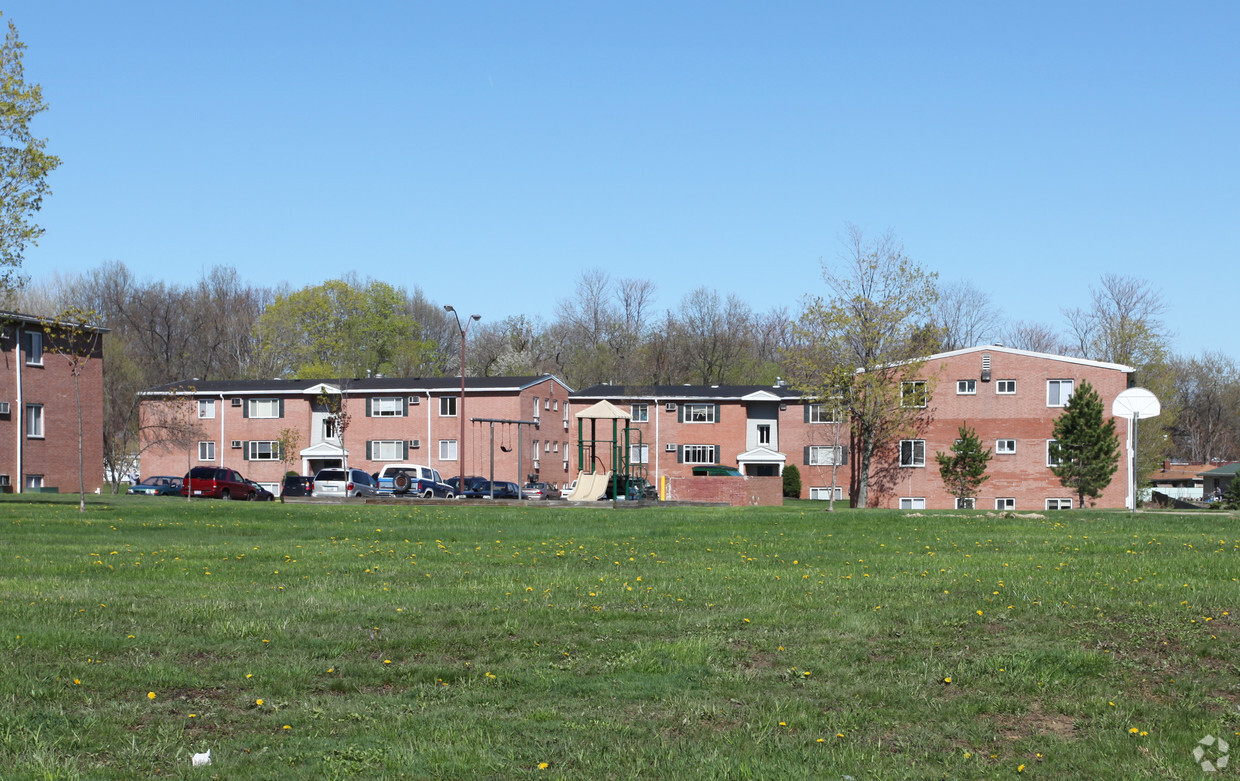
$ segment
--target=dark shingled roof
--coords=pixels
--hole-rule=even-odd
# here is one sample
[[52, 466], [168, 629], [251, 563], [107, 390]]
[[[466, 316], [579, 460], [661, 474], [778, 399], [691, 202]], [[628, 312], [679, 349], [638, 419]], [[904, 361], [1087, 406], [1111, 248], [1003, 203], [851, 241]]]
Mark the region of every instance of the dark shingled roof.
[[[458, 377], [414, 378], [384, 378], [283, 380], [182, 380], [147, 389], [140, 394], [157, 396], [178, 393], [196, 395], [254, 395], [258, 394], [291, 395], [305, 394], [310, 388], [323, 384], [339, 387], [344, 383], [349, 393], [397, 391], [403, 394], [460, 389], [462, 380]], [[562, 381], [552, 375], [535, 376], [489, 377], [465, 377], [465, 388], [476, 392], [497, 391], [517, 391], [549, 379], [567, 387]]]
[[654, 399], [717, 400], [740, 399], [753, 393], [762, 392], [770, 393], [784, 400], [793, 401], [802, 399], [802, 394], [788, 386], [756, 385], [620, 385], [600, 384], [571, 393], [570, 398], [576, 401], [611, 399], [634, 399], [645, 400]]

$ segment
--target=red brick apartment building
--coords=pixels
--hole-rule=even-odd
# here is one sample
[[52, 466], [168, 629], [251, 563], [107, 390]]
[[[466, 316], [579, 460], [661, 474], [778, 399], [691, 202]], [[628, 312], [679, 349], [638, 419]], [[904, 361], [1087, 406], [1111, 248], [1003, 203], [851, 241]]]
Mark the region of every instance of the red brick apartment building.
[[[1046, 455], [1053, 424], [1073, 390], [1087, 380], [1098, 392], [1108, 413], [1116, 396], [1127, 388], [1131, 367], [988, 345], [928, 356], [920, 374], [928, 392], [919, 432], [879, 452], [871, 469], [870, 506], [906, 509], [952, 509], [957, 501], [943, 487], [933, 454], [951, 450], [961, 424], [966, 422], [992, 451], [988, 481], [971, 504], [978, 509], [1038, 510], [1072, 508], [1077, 500], [1051, 472]], [[802, 475], [802, 499], [852, 498], [857, 481], [849, 425], [836, 416], [831, 405], [807, 399], [780, 382], [773, 386], [595, 386], [570, 394], [576, 409], [605, 399], [630, 412], [638, 443], [632, 446], [631, 461], [645, 466], [650, 481], [658, 486], [660, 477], [688, 477], [699, 463], [735, 466], [748, 475], [779, 475], [787, 464], [796, 464]], [[1096, 504], [1101, 507], [1125, 507], [1129, 482], [1127, 420], [1116, 421], [1121, 443], [1120, 469]]]
[[[78, 409], [65, 332], [51, 320], [12, 312], [0, 312], [0, 360], [4, 361], [0, 373], [0, 491], [13, 492], [56, 490], [76, 493], [79, 485]], [[103, 485], [103, 443], [102, 342], [106, 329], [85, 327], [86, 338], [74, 338], [82, 370], [79, 378], [82, 408], [83, 486], [86, 492], [97, 492]]]
[[[461, 472], [461, 378], [443, 378], [373, 378], [344, 381], [298, 380], [179, 382], [142, 392], [142, 475], [183, 475], [189, 466], [212, 465], [228, 467], [269, 488], [276, 488], [289, 467], [280, 453], [280, 441], [295, 431], [298, 451], [290, 458], [292, 471], [311, 476], [323, 467], [346, 465], [374, 473], [387, 463], [419, 463], [439, 470], [445, 480]], [[466, 377], [464, 407], [465, 423], [464, 474], [490, 477], [493, 456], [495, 480], [524, 481], [531, 476], [562, 487], [570, 481], [569, 387], [552, 375], [532, 377]], [[343, 432], [334, 424], [332, 411], [341, 404], [348, 417]], [[191, 433], [174, 444], [168, 434], [188, 426]], [[498, 420], [537, 422], [537, 426], [489, 422]]]

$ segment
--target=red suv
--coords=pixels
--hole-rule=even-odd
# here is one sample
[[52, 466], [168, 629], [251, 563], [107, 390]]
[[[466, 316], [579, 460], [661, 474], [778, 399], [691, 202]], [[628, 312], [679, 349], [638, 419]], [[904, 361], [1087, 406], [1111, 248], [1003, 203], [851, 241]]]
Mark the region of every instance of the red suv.
[[256, 492], [239, 473], [231, 469], [201, 466], [192, 468], [184, 478], [181, 494], [185, 496], [205, 497], [224, 499], [250, 500], [254, 498]]

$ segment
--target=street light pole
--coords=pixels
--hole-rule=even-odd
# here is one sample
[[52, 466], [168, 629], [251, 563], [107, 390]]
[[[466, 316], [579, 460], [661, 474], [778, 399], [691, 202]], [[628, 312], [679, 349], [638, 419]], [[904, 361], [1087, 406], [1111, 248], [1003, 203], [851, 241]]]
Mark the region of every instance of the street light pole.
[[461, 338], [460, 370], [461, 390], [457, 413], [460, 419], [460, 433], [458, 441], [458, 459], [459, 473], [458, 496], [465, 491], [464, 443], [465, 439], [465, 359], [466, 335], [471, 321], [480, 321], [480, 314], [471, 314], [462, 326], [458, 312], [450, 305], [445, 305], [443, 310], [453, 313]]

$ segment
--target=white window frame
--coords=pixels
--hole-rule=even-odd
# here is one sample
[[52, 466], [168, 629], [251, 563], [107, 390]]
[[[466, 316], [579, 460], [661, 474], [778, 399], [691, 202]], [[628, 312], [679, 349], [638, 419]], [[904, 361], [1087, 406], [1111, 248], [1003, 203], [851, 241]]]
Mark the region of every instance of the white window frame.
[[40, 474], [28, 474], [25, 476], [24, 487], [27, 490], [41, 490], [44, 486], [44, 475]]
[[976, 509], [976, 499], [973, 497], [967, 497], [965, 498], [955, 497], [955, 509], [959, 510], [964, 509]]
[[36, 331], [28, 331], [29, 340], [27, 347], [26, 365], [33, 366], [43, 366], [43, 334]]
[[[248, 418], [253, 419], [275, 419], [280, 417], [280, 400], [277, 398], [258, 398], [247, 400], [248, 408]], [[267, 414], [258, 414], [262, 412]]]
[[439, 397], [439, 417], [458, 417], [458, 396], [445, 395]]
[[811, 424], [833, 424], [838, 422], [838, 406], [821, 403], [810, 403], [808, 406], [808, 422]]
[[[712, 424], [717, 422], [716, 415], [716, 405], [712, 403], [687, 403], [683, 405], [684, 412], [683, 415], [683, 422], [687, 424]], [[699, 417], [702, 419], [693, 419]]]
[[1060, 466], [1064, 463], [1061, 461], [1054, 461], [1051, 459], [1050, 448], [1053, 442], [1054, 443], [1058, 441], [1054, 439], [1048, 439], [1046, 442], [1046, 467], [1053, 467]]
[[[923, 439], [900, 440], [900, 457], [899, 464], [901, 468], [924, 468], [926, 464], [925, 452], [926, 448], [926, 441]], [[907, 460], [905, 456], [906, 442], [909, 447], [909, 457]], [[920, 460], [918, 457], [918, 444], [920, 444]]]
[[643, 443], [641, 444], [630, 444], [630, 463], [639, 464], [649, 464], [649, 444]]
[[757, 424], [756, 429], [758, 444], [761, 445], [770, 445], [772, 441], [772, 425], [768, 423], [764, 423], [762, 424]]
[[648, 422], [649, 418], [649, 404], [631, 404], [630, 408], [631, 422]]
[[458, 461], [458, 443], [456, 439], [441, 439], [439, 442], [439, 461]]
[[1045, 501], [1045, 510], [1072, 510], [1072, 499], [1068, 498], [1047, 498]]
[[904, 510], [925, 510], [925, 497], [903, 497], [899, 499], [899, 509]]
[[957, 380], [957, 395], [976, 395], [976, 385], [977, 381], [974, 379], [963, 379], [961, 380]]
[[1016, 394], [1016, 380], [1012, 379], [1005, 380], [996, 380], [996, 393], [1000, 395], [1012, 395]]
[[[681, 455], [682, 463], [692, 465], [713, 465], [718, 463], [718, 453], [715, 445], [695, 444], [688, 444], [683, 446]], [[693, 459], [702, 459], [709, 458], [709, 460], [691, 460], [691, 451], [693, 455]]]
[[41, 404], [26, 404], [26, 437], [29, 439], [44, 439], [45, 433], [44, 406]]
[[826, 445], [824, 446], [808, 446], [808, 453], [807, 466], [836, 466], [840, 465], [843, 459], [843, 446], [833, 445]]
[[200, 399], [198, 402], [198, 419], [214, 419], [216, 415], [216, 405], [214, 399]]
[[[1057, 408], [1066, 406], [1074, 392], [1076, 387], [1074, 379], [1047, 379], [1047, 407], [1053, 407]], [[1054, 388], [1058, 397], [1058, 403], [1052, 403], [1052, 388]], [[1065, 386], [1067, 386], [1067, 394], [1065, 396], [1063, 391]]]
[[843, 488], [837, 485], [833, 490], [830, 486], [812, 487], [809, 488], [809, 499], [817, 501], [826, 501], [831, 499], [831, 493], [834, 489], [834, 500], [843, 500]]
[[371, 461], [395, 462], [404, 459], [405, 455], [405, 442], [402, 440], [373, 440], [371, 443]]
[[405, 401], [404, 397], [373, 397], [371, 400], [371, 417], [404, 417], [404, 407]]
[[[926, 408], [928, 405], [928, 390], [926, 381], [922, 380], [915, 380], [911, 381], [902, 381], [901, 388], [900, 406], [903, 408]], [[905, 403], [910, 399], [915, 402], [918, 398], [919, 393], [921, 403]]]
[[533, 419], [536, 421], [540, 420], [541, 408], [540, 409], [539, 397], [533, 397]]
[[198, 441], [198, 461], [213, 463], [216, 459], [216, 445], [215, 441]]
[[997, 439], [995, 446], [995, 455], [1010, 455], [1017, 453], [1017, 439]]
[[1000, 497], [995, 499], [995, 509], [1000, 511], [1005, 510], [1015, 510], [1015, 497]]
[[280, 445], [279, 441], [270, 441], [252, 440], [247, 443], [247, 460], [252, 461], [280, 461]]

